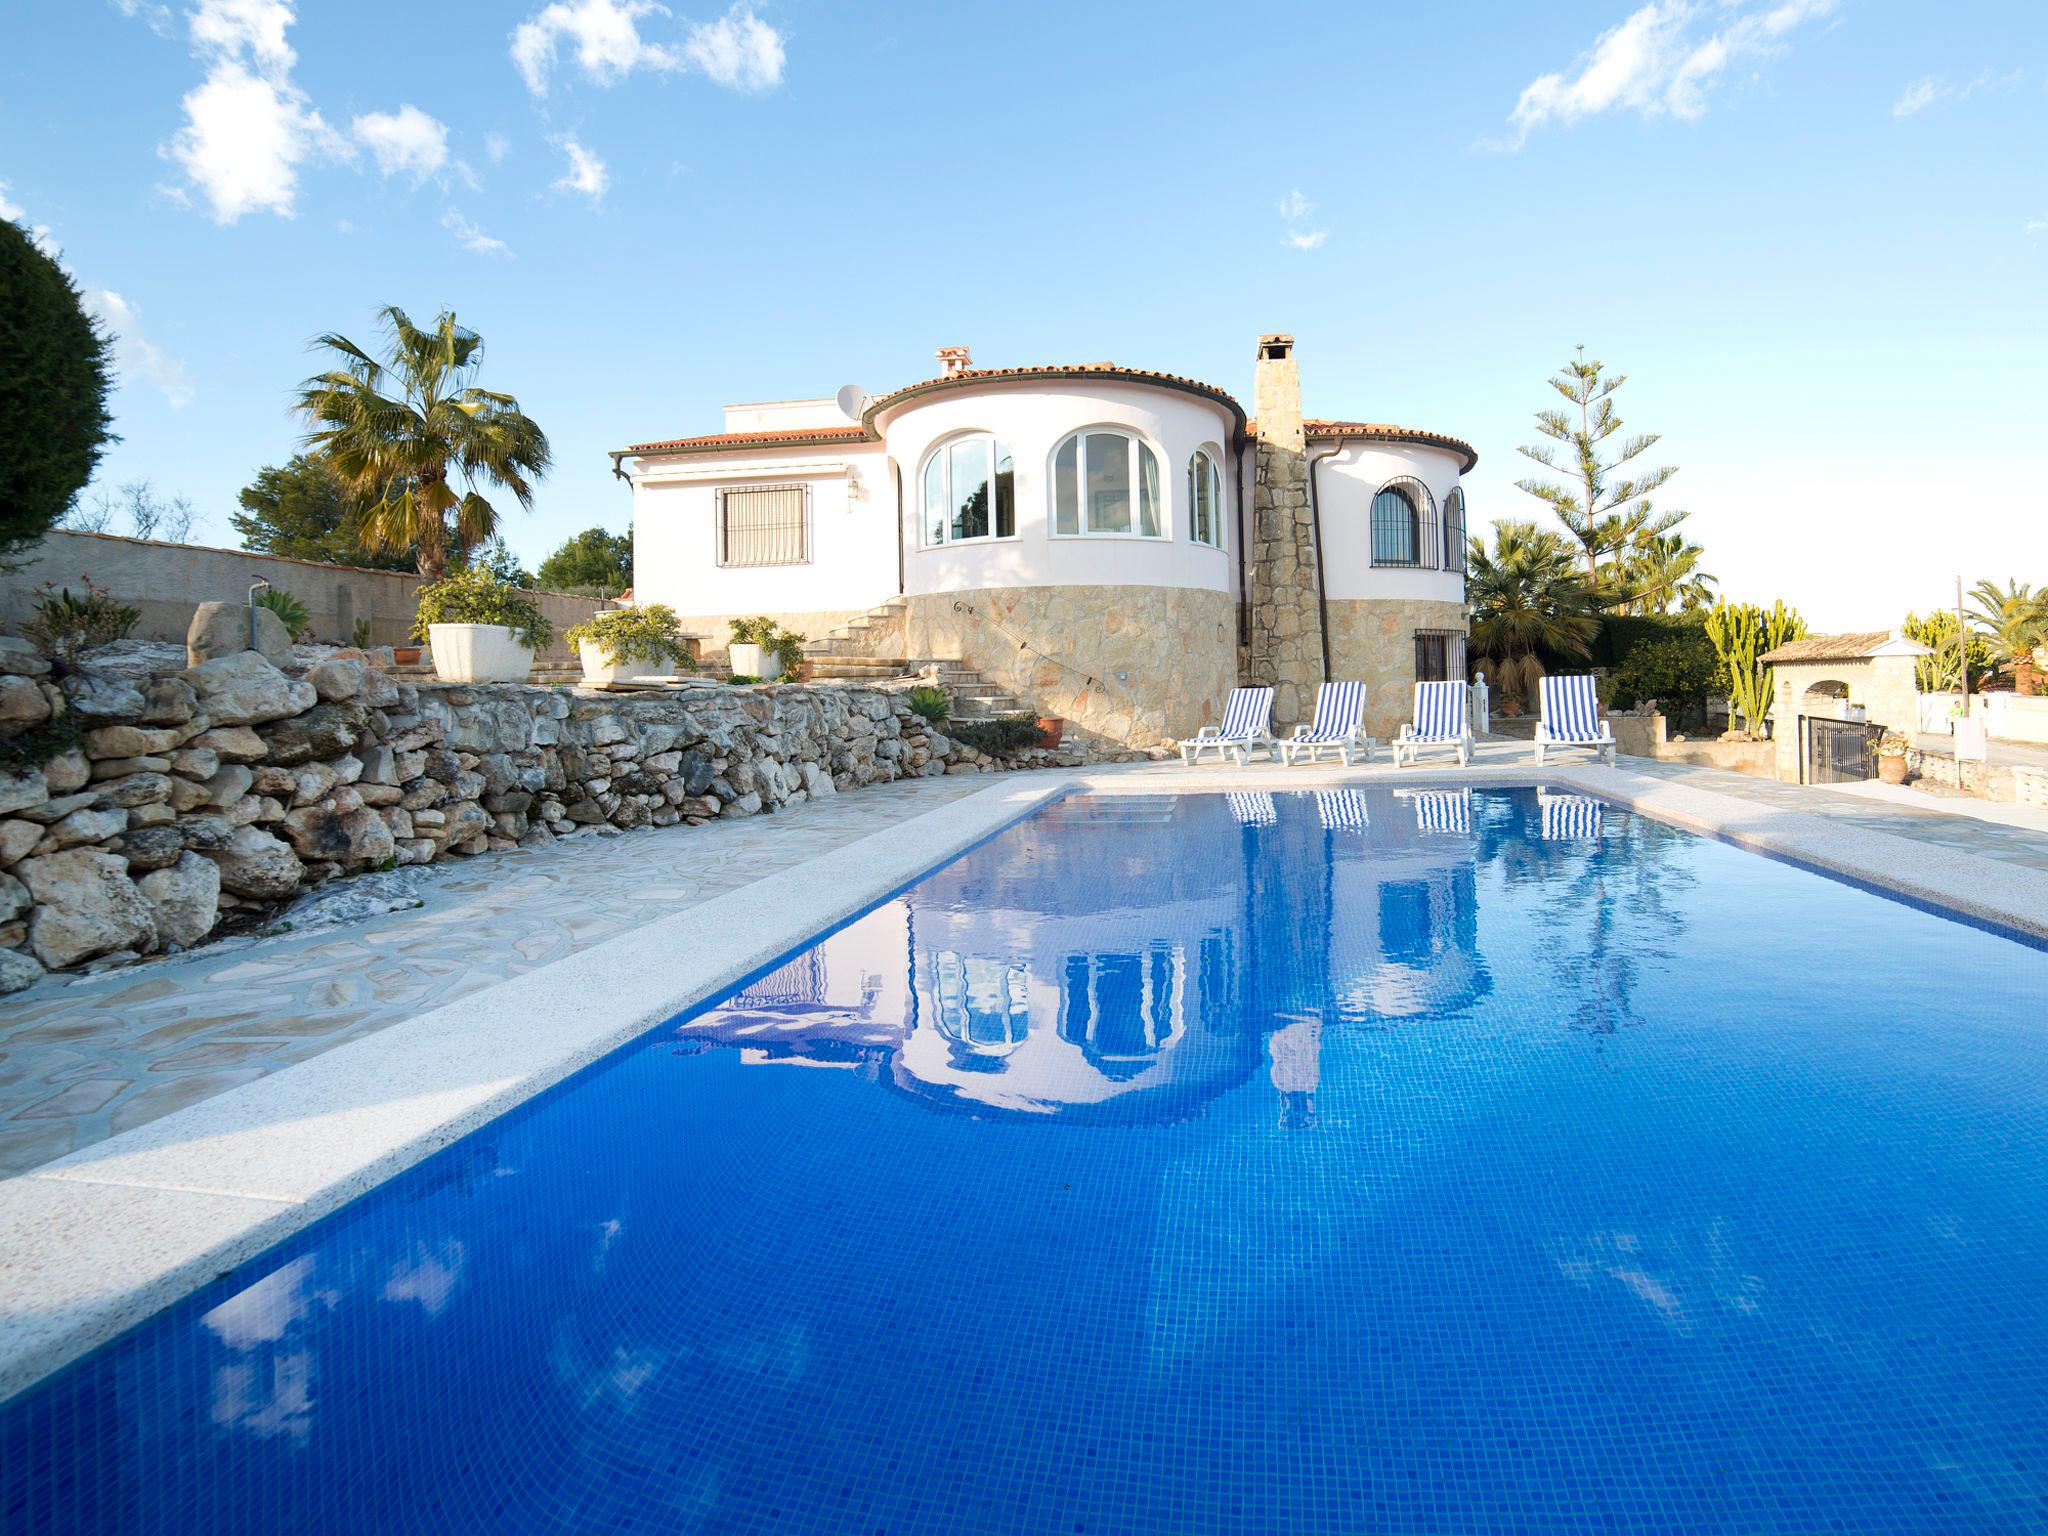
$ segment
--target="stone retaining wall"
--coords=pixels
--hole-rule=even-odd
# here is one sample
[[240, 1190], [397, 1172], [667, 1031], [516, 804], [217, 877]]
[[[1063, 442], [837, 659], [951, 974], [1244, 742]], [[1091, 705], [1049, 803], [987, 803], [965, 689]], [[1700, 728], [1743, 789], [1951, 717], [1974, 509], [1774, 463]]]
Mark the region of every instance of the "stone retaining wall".
[[[188, 669], [146, 664], [57, 668], [20, 640], [0, 639], [0, 737], [45, 730], [69, 717], [78, 739], [40, 764], [0, 770], [0, 991], [19, 990], [45, 971], [196, 945], [239, 909], [266, 909], [336, 876], [572, 836], [586, 828], [670, 827], [773, 811], [850, 787], [914, 776], [987, 771], [999, 764], [928, 729], [898, 693], [866, 685], [708, 686], [658, 693], [613, 694], [522, 685], [461, 686], [400, 683], [349, 650], [281, 670], [254, 650], [216, 657]], [[999, 766], [1083, 762], [1083, 753], [1031, 751]]]

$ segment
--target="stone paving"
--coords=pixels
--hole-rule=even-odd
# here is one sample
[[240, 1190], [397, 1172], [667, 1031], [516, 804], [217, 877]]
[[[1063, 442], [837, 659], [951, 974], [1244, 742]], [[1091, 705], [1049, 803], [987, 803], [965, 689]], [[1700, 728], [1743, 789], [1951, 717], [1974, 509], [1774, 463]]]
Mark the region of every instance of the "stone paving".
[[[662, 917], [700, 904], [872, 833], [893, 829], [989, 785], [987, 776], [968, 774], [874, 786], [766, 817], [580, 839], [543, 851], [513, 850], [431, 868], [422, 907], [312, 933], [227, 941], [172, 958], [66, 983], [55, 978], [0, 1004], [0, 1177], [7, 1177]], [[2048, 828], [1983, 817], [2012, 811], [1952, 798], [1926, 810], [1866, 794], [1795, 786], [1709, 769], [1628, 757], [1628, 770], [1978, 856], [2048, 872]], [[1495, 740], [1480, 746], [1477, 761], [1490, 767], [1527, 764], [1529, 744]]]
[[717, 821], [695, 829], [645, 829], [609, 837], [587, 834], [547, 850], [492, 853], [422, 871], [424, 906], [307, 934], [224, 941], [178, 956], [68, 981], [55, 977], [0, 1003], [0, 1178], [10, 1176], [628, 930], [717, 896], [986, 787], [989, 777], [966, 773], [851, 790], [771, 816]]

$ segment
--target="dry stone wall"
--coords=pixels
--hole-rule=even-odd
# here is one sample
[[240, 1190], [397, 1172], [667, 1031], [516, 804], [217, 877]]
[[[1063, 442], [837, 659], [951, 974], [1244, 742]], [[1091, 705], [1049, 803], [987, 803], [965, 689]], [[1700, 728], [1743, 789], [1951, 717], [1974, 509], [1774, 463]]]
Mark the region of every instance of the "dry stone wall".
[[[198, 943], [239, 912], [260, 912], [341, 875], [571, 837], [588, 828], [672, 827], [768, 813], [847, 788], [915, 776], [986, 771], [999, 765], [929, 729], [896, 692], [852, 683], [750, 688], [709, 686], [658, 693], [613, 694], [522, 685], [452, 686], [403, 683], [349, 650], [281, 668], [253, 650], [212, 657], [196, 666], [87, 664], [57, 669], [22, 641], [0, 638], [0, 735], [18, 742], [62, 724], [77, 740], [40, 763], [0, 767], [0, 990], [16, 991], [49, 970], [104, 963]], [[1000, 766], [1068, 760], [1032, 750]]]

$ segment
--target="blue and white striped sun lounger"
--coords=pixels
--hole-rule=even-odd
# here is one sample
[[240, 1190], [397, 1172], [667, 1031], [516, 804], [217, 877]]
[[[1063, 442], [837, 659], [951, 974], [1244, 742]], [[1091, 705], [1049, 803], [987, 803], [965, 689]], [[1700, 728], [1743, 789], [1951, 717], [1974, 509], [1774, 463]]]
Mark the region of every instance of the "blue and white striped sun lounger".
[[1307, 726], [1298, 726], [1293, 737], [1279, 743], [1282, 762], [1318, 761], [1324, 752], [1335, 753], [1346, 767], [1351, 765], [1355, 757], [1369, 762], [1376, 743], [1365, 732], [1363, 718], [1365, 695], [1362, 682], [1325, 682], [1319, 685], [1314, 723]]
[[1412, 792], [1419, 831], [1469, 834], [1471, 794], [1465, 789], [1427, 790]]
[[1535, 763], [1542, 766], [1546, 751], [1560, 747], [1578, 747], [1592, 749], [1598, 758], [1612, 767], [1616, 748], [1609, 724], [1600, 717], [1595, 678], [1589, 675], [1543, 676], [1539, 681], [1540, 716], [1535, 735]]
[[1341, 788], [1316, 791], [1316, 798], [1319, 817], [1325, 829], [1333, 831], [1366, 831], [1368, 826], [1368, 809], [1363, 795], [1356, 789]]
[[1229, 791], [1226, 796], [1233, 817], [1244, 826], [1264, 826], [1278, 824], [1277, 808], [1272, 794], [1264, 791]]
[[1233, 688], [1221, 725], [1204, 726], [1195, 737], [1179, 742], [1184, 764], [1191, 766], [1198, 762], [1203, 751], [1214, 749], [1220, 761], [1234, 756], [1241, 767], [1249, 763], [1253, 749], [1264, 748], [1270, 756], [1275, 754], [1276, 744], [1269, 730], [1274, 690], [1270, 687]]
[[1596, 797], [1540, 793], [1541, 837], [1547, 841], [1569, 841], [1597, 839], [1601, 836], [1603, 803]]
[[1467, 709], [1469, 686], [1461, 681], [1428, 681], [1415, 684], [1414, 721], [1403, 726], [1393, 745], [1394, 764], [1399, 767], [1404, 756], [1412, 766], [1420, 749], [1438, 746], [1454, 752], [1461, 766], [1470, 764], [1472, 737]]

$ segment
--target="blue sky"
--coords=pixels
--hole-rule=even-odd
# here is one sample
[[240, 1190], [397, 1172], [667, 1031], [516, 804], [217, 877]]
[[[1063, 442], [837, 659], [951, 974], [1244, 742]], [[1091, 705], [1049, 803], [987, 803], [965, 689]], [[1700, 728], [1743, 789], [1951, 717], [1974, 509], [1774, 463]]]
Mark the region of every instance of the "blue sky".
[[936, 346], [966, 342], [980, 365], [1104, 359], [1199, 376], [1247, 397], [1256, 334], [1295, 332], [1310, 413], [1398, 422], [1465, 436], [1482, 456], [1468, 487], [1474, 524], [1543, 511], [1513, 486], [1547, 376], [1578, 344], [1629, 374], [1622, 414], [1682, 470], [1666, 492], [1732, 596], [1793, 599], [1822, 627], [1878, 626], [1944, 599], [1956, 573], [2048, 581], [2048, 8], [2023, 0], [1932, 7], [1895, 0], [1617, 0], [1489, 4], [884, 6], [561, 3], [27, 0], [0, 20], [0, 211], [42, 229], [122, 337], [121, 434], [102, 476], [193, 498], [206, 542], [228, 543], [235, 491], [298, 441], [285, 405], [322, 330], [365, 338], [381, 303], [424, 317], [447, 305], [487, 337], [486, 383], [515, 392], [552, 437], [560, 465], [506, 535], [531, 564], [574, 530], [629, 520], [605, 450], [652, 437], [718, 429], [722, 402], [825, 394], [851, 380], [876, 391], [931, 374]]

